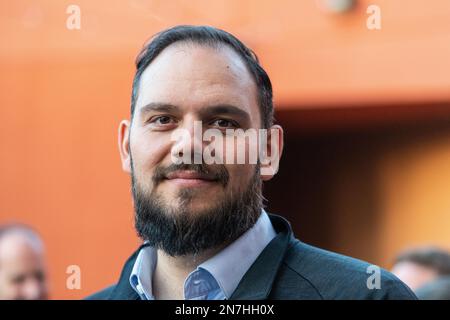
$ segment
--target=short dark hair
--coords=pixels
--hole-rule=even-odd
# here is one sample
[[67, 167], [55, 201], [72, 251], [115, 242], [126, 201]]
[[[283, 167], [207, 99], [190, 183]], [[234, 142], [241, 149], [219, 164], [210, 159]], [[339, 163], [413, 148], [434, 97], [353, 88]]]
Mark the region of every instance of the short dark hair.
[[395, 264], [402, 262], [409, 262], [435, 270], [437, 274], [441, 276], [450, 275], [450, 253], [442, 249], [435, 247], [431, 247], [427, 246], [427, 247], [418, 248], [407, 250], [401, 253], [397, 256], [395, 260]]
[[151, 62], [166, 48], [176, 42], [191, 42], [197, 44], [212, 46], [222, 45], [226, 45], [230, 47], [241, 57], [255, 81], [258, 91], [258, 102], [260, 107], [262, 127], [269, 128], [273, 123], [273, 98], [271, 82], [266, 72], [261, 66], [255, 53], [234, 36], [227, 32], [217, 28], [209, 26], [202, 26], [180, 25], [159, 32], [146, 43], [136, 59], [136, 72], [134, 78], [132, 87], [131, 110], [132, 119], [138, 95], [140, 79], [144, 71]]

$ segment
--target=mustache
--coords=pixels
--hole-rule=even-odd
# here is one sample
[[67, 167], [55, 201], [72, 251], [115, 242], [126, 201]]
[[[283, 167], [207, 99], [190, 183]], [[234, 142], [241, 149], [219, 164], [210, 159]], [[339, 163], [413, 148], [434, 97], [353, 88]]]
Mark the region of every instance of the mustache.
[[209, 179], [218, 181], [220, 183], [225, 187], [229, 181], [229, 173], [224, 165], [217, 165], [213, 166], [202, 164], [172, 164], [168, 166], [160, 166], [156, 167], [154, 174], [152, 178], [153, 182], [155, 186], [165, 179], [166, 179], [168, 175], [174, 172], [181, 171], [192, 171], [199, 174], [204, 175]]

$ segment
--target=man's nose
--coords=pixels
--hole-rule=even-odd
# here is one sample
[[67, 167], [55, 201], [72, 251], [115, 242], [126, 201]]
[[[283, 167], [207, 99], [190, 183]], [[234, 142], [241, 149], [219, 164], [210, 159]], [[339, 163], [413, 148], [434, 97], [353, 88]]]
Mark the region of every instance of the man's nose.
[[30, 300], [36, 300], [41, 299], [44, 297], [45, 293], [45, 286], [43, 282], [38, 279], [33, 278], [29, 277], [31, 278], [27, 279], [23, 286], [22, 294], [25, 299]]
[[177, 141], [173, 144], [171, 152], [174, 157], [181, 159], [185, 163], [194, 163], [198, 164], [202, 163], [203, 157], [202, 153], [203, 153], [204, 142], [203, 139], [203, 126], [202, 121], [193, 119], [185, 121], [183, 125], [178, 128], [179, 131], [175, 133], [176, 136], [174, 140]]

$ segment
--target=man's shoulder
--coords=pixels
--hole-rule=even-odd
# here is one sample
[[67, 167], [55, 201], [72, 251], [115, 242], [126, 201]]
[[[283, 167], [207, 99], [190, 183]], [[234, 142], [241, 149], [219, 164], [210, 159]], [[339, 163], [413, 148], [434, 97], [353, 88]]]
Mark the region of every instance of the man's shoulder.
[[298, 299], [417, 299], [408, 287], [391, 273], [379, 267], [357, 259], [311, 246], [294, 239], [290, 244], [279, 273], [277, 282], [274, 287], [273, 295], [283, 298], [283, 292], [287, 292], [290, 296], [284, 298]]
[[101, 290], [86, 297], [85, 300], [108, 300], [112, 292], [116, 286], [117, 285], [112, 285], [110, 286], [105, 288]]

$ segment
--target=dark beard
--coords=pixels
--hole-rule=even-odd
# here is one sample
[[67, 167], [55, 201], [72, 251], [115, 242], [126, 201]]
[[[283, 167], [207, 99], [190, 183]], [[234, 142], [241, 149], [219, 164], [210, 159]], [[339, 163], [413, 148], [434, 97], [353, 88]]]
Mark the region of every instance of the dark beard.
[[[195, 192], [188, 189], [182, 190], [178, 196], [181, 200], [180, 206], [175, 209], [165, 205], [164, 200], [152, 191], [150, 195], [144, 194], [135, 179], [134, 172], [132, 164], [132, 191], [134, 199], [135, 215], [135, 227], [139, 236], [152, 246], [172, 256], [194, 255], [211, 248], [217, 248], [232, 242], [253, 226], [260, 215], [263, 206], [262, 185], [258, 165], [252, 178], [247, 188], [244, 192], [227, 197], [209, 209], [193, 213], [188, 211], [186, 204], [190, 201]], [[195, 164], [190, 165], [184, 164], [182, 165], [172, 165], [168, 168], [160, 169], [159, 172], [186, 169], [204, 172], [210, 170], [207, 166]], [[219, 181], [225, 186], [228, 182], [228, 173], [223, 165], [218, 172]], [[156, 186], [158, 182], [158, 170], [156, 170], [154, 181]]]

